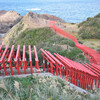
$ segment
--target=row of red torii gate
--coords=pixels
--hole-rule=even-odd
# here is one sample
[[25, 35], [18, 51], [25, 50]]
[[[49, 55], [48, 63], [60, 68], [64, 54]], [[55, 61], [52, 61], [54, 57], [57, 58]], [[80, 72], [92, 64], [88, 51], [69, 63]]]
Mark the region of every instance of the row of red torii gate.
[[[9, 46], [7, 45], [4, 50], [2, 45], [0, 45], [0, 76], [14, 75], [18, 74], [18, 75], [22, 74], [26, 74], [30, 73], [33, 74], [35, 69], [35, 72], [39, 73], [41, 72], [40, 68], [41, 70], [42, 68], [43, 72], [49, 72], [53, 74], [54, 75], [59, 76], [67, 79], [65, 80], [68, 81], [73, 84], [81, 88], [85, 89], [90, 90], [94, 89], [99, 88], [100, 84], [100, 62], [99, 62], [100, 54], [96, 51], [91, 49], [91, 48], [84, 46], [78, 43], [77, 39], [73, 36], [65, 32], [59, 28], [55, 26], [55, 22], [50, 22], [51, 25], [51, 23], [54, 24], [50, 26], [52, 29], [56, 31], [56, 33], [57, 33], [67, 38], [69, 38], [73, 41], [75, 42], [76, 46], [77, 47], [83, 51], [85, 55], [89, 60], [90, 62], [89, 64], [85, 63], [86, 64], [81, 64], [77, 62], [71, 60], [66, 57], [60, 56], [62, 55], [56, 54], [57, 53], [52, 54], [48, 51], [42, 49], [42, 48], [40, 49], [41, 51], [43, 61], [42, 62], [42, 66], [39, 65], [39, 61], [37, 53], [36, 46], [31, 47], [29, 44], [28, 49], [27, 53], [28, 52], [29, 54], [27, 59], [26, 52], [26, 48], [24, 44], [23, 48], [23, 52], [20, 51], [20, 45], [18, 45], [16, 53], [15, 50], [14, 45], [12, 45], [11, 50], [9, 50]], [[32, 53], [33, 48], [34, 50], [34, 56], [32, 56], [33, 51]], [[34, 62], [33, 60], [34, 57]], [[99, 60], [95, 60], [98, 59], [99, 59]], [[34, 64], [32, 63], [35, 62]]]

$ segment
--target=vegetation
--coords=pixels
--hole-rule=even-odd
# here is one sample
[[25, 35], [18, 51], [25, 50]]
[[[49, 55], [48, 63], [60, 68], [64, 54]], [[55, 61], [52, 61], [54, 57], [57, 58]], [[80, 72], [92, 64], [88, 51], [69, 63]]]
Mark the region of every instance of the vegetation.
[[31, 45], [31, 46], [35, 45], [39, 45], [37, 46], [42, 47], [49, 44], [49, 45], [52, 44], [59, 44], [64, 45], [62, 44], [67, 44], [72, 47], [76, 46], [74, 45], [76, 44], [72, 41], [58, 35], [53, 31], [52, 30], [52, 29], [45, 27], [47, 28], [42, 28], [30, 30], [28, 29], [26, 30], [17, 37], [14, 41], [13, 43], [13, 38], [10, 42], [10, 45], [13, 45], [14, 44], [16, 48], [19, 43], [21, 46], [26, 45], [26, 46]]
[[[88, 94], [81, 93], [76, 90], [75, 89], [70, 87], [66, 82], [66, 81], [63, 80], [58, 77], [52, 78], [54, 77], [46, 76], [37, 76], [31, 75], [33, 76], [29, 76], [24, 78], [16, 78], [12, 77], [1, 80], [0, 85], [0, 100], [93, 100]], [[96, 99], [94, 100], [99, 100], [100, 99]]]
[[100, 48], [96, 50], [99, 52], [100, 54]]
[[18, 35], [18, 32], [22, 30], [24, 26], [24, 23], [23, 25], [21, 21], [20, 23], [17, 30], [16, 31], [16, 35]]
[[28, 29], [26, 30], [17, 37], [13, 43], [13, 38], [12, 41], [10, 43], [11, 46], [14, 42], [14, 44], [16, 47], [19, 43], [22, 47], [24, 45], [28, 46], [26, 45], [31, 45], [32, 46], [37, 44], [41, 42], [42, 41], [46, 40], [47, 39], [53, 35], [56, 34], [50, 30], [52, 29], [46, 28], [39, 28], [41, 29], [36, 29], [30, 30]]
[[84, 21], [77, 26], [81, 28], [80, 29], [78, 33], [79, 33], [80, 37], [82, 37], [84, 39], [89, 39], [87, 38], [95, 39], [93, 38], [100, 39], [100, 12], [98, 15], [92, 18], [88, 18], [86, 19], [88, 20]]

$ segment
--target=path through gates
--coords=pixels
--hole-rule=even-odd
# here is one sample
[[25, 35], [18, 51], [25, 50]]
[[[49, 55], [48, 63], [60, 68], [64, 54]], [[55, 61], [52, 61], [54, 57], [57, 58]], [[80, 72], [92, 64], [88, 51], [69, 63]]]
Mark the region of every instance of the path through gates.
[[[41, 47], [40, 51], [41, 49], [42, 60], [43, 58], [42, 66], [39, 66], [39, 61], [37, 53], [36, 46], [32, 47], [29, 44], [28, 49], [28, 51], [27, 51], [26, 50], [26, 46], [24, 44], [22, 52], [21, 51], [20, 45], [18, 45], [16, 53], [15, 51], [14, 44], [11, 48], [11, 50], [9, 50], [9, 46], [7, 45], [4, 50], [2, 45], [0, 45], [0, 72], [1, 70], [0, 76], [3, 76], [12, 75], [12, 76], [16, 74], [20, 75], [21, 74], [26, 74], [30, 73], [33, 74], [35, 69], [35, 72], [40, 73], [40, 69], [42, 68], [43, 72], [49, 72], [53, 74], [54, 75], [59, 76], [66, 79], [66, 81], [68, 81], [73, 84], [79, 87], [84, 89], [91, 90], [95, 88], [99, 88], [100, 84], [100, 63], [99, 61], [100, 55], [97, 51], [93, 50], [90, 48], [82, 45], [78, 43], [77, 39], [73, 36], [69, 34], [58, 28], [55, 25], [50, 27], [57, 32], [59, 34], [67, 38], [69, 38], [73, 40], [75, 42], [76, 46], [77, 47], [83, 51], [90, 61], [90, 63], [89, 64], [85, 63], [86, 64], [81, 64], [77, 62], [75, 62], [67, 58], [55, 53], [53, 54], [52, 54], [48, 51], [42, 49]], [[33, 54], [32, 50], [34, 50], [34, 56], [33, 56], [32, 52]], [[30, 55], [26, 56], [26, 52]], [[33, 60], [34, 57], [34, 62]]]

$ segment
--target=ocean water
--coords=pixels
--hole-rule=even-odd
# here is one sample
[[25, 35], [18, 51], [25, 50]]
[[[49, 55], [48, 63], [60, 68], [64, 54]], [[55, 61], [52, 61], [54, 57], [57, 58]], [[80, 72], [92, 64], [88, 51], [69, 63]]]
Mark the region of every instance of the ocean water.
[[26, 13], [30, 11], [35, 12], [39, 14], [42, 14], [47, 13], [53, 15], [54, 15], [61, 18], [67, 22], [73, 23], [77, 23], [81, 22], [85, 20], [89, 17], [92, 17], [99, 13], [100, 13], [100, 0], [0, 0], [0, 10], [6, 10], [8, 11], [13, 10], [19, 13], [24, 16]]

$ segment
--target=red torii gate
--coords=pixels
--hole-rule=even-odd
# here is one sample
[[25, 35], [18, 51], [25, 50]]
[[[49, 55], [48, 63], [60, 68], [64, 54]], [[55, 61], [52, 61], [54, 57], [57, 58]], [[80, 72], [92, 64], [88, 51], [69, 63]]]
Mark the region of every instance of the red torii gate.
[[50, 27], [55, 27], [56, 21], [50, 21], [49, 24], [50, 22]]
[[14, 49], [14, 44], [11, 49], [10, 56], [9, 54], [8, 60], [9, 66], [11, 70], [11, 74], [14, 75], [12, 64], [12, 58], [16, 59], [15, 58], [15, 54]]
[[8, 73], [7, 75], [7, 69], [11, 68], [10, 69], [11, 75], [17, 74], [13, 72], [15, 71], [13, 70], [17, 70], [18, 71], [18, 75], [22, 74], [21, 73], [21, 71], [24, 67], [24, 74], [27, 74], [27, 69], [30, 68], [30, 71], [32, 75], [33, 73], [33, 67], [34, 67], [37, 69], [37, 72], [39, 72], [39, 62], [37, 54], [36, 48], [34, 45], [34, 52], [35, 62], [35, 66], [34, 66], [33, 66], [32, 61], [31, 48], [30, 44], [28, 48], [29, 52], [29, 63], [30, 65], [27, 64], [28, 61], [27, 60], [25, 46], [24, 44], [23, 49], [23, 53], [20, 52], [20, 45], [18, 45], [17, 50], [15, 55], [14, 45], [12, 45], [11, 50], [10, 52], [8, 49], [9, 46], [7, 45], [4, 51], [3, 51], [2, 47], [4, 46], [0, 45], [0, 58], [1, 56], [0, 61], [0, 70], [4, 69], [4, 73], [7, 77]]
[[22, 70], [22, 64], [20, 51], [20, 45], [18, 45], [16, 56], [14, 60], [16, 68], [17, 68], [18, 72], [19, 76], [20, 74], [20, 67]]
[[[58, 77], [58, 73], [61, 77], [62, 75], [63, 74], [64, 76], [65, 72], [64, 74], [65, 71], [61, 68], [64, 67], [65, 67], [61, 62], [48, 51], [45, 50], [45, 51], [51, 58], [55, 60], [56, 66], [56, 74]], [[63, 72], [63, 73], [62, 73], [62, 72]]]
[[35, 60], [35, 64], [38, 74], [39, 72], [39, 61], [36, 49], [35, 45], [34, 48], [34, 52]]
[[40, 50], [42, 51], [43, 61], [43, 69], [45, 72], [45, 60], [47, 60], [47, 72], [49, 72], [49, 62], [50, 64], [50, 71], [53, 75], [53, 68], [56, 68], [54, 66], [55, 62], [45, 51], [41, 48]]
[[[8, 48], [10, 46], [7, 45], [3, 53], [2, 53], [0, 61], [1, 65], [0, 67], [2, 67], [4, 68], [5, 75], [7, 75], [6, 64], [5, 66], [6, 59], [9, 55], [8, 51], [9, 53]], [[3, 51], [2, 49], [1, 51]], [[2, 68], [0, 68], [0, 69], [1, 69]]]

